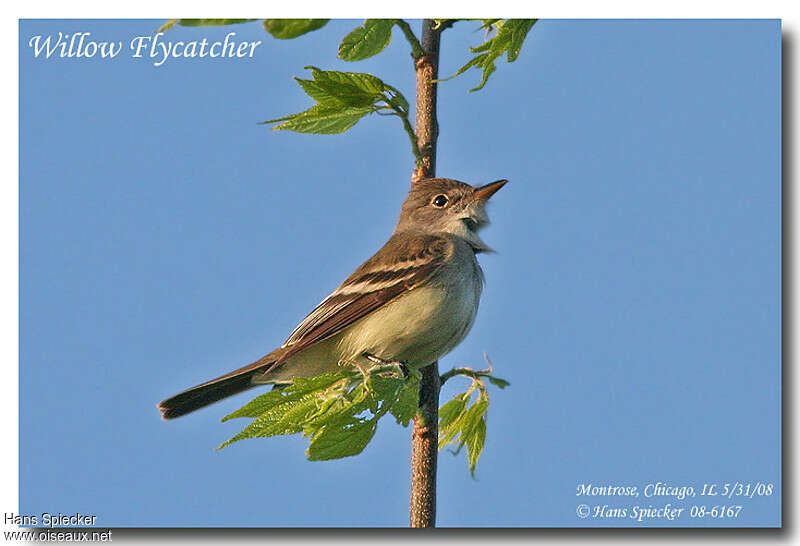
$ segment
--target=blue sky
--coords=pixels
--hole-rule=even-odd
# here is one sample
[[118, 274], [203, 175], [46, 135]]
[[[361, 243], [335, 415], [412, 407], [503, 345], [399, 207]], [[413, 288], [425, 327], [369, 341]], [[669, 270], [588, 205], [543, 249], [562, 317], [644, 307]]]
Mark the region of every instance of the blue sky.
[[[171, 59], [159, 67], [126, 54], [112, 60], [35, 59], [27, 43], [34, 34], [90, 32], [96, 40], [123, 40], [152, 33], [161, 21], [22, 21], [20, 31], [20, 513], [96, 513], [99, 526], [403, 526], [407, 525], [409, 430], [386, 420], [362, 456], [318, 464], [304, 460], [305, 439], [294, 437], [244, 441], [217, 453], [213, 448], [237, 432], [242, 424], [218, 420], [256, 394], [243, 394], [174, 422], [161, 422], [154, 405], [168, 395], [251, 361], [279, 345], [301, 318], [389, 236], [408, 185], [412, 161], [405, 134], [395, 118], [366, 118], [343, 136], [314, 136], [270, 131], [256, 122], [306, 109], [311, 103], [290, 76], [304, 76], [303, 65], [374, 73], [413, 98], [413, 75], [407, 45], [397, 30], [387, 51], [362, 63], [337, 61], [337, 42], [358, 23], [340, 20], [298, 40], [274, 41], [256, 23], [227, 28], [176, 28], [169, 39], [220, 39], [233, 29], [240, 40], [263, 40], [252, 60]], [[717, 500], [583, 498], [575, 495], [579, 483], [640, 486], [658, 482], [702, 488], [703, 483], [773, 483], [774, 495], [736, 501], [743, 506], [737, 519], [682, 519], [658, 525], [777, 525], [780, 520], [780, 31], [779, 21], [544, 21], [537, 22], [515, 64], [502, 63], [482, 92], [468, 93], [480, 78], [475, 70], [440, 85], [438, 174], [478, 184], [506, 177], [511, 182], [493, 198], [485, 240], [499, 252], [480, 257], [488, 281], [474, 329], [439, 366], [482, 366], [485, 352], [511, 387], [492, 391], [486, 449], [471, 480], [463, 456], [440, 455], [438, 523], [443, 526], [615, 526], [621, 521], [576, 517], [577, 504], [715, 506]], [[443, 35], [441, 75], [453, 74], [483, 37], [474, 23], [460, 23]], [[463, 385], [452, 382], [441, 393], [444, 402]]]

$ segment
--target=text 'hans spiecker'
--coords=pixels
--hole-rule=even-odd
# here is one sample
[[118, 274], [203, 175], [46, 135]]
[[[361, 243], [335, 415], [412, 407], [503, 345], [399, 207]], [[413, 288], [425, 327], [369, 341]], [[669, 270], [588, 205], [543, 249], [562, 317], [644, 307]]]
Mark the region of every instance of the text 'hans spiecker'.
[[[169, 59], [208, 58], [233, 59], [252, 58], [261, 41], [239, 41], [235, 39], [236, 33], [231, 31], [221, 40], [210, 40], [206, 38], [190, 41], [175, 41], [164, 39], [164, 33], [134, 37], [127, 43], [131, 58], [150, 59], [155, 67], [161, 66]], [[100, 41], [93, 39], [90, 32], [80, 32], [69, 34], [58, 32], [57, 34], [32, 36], [28, 44], [35, 58], [50, 59], [86, 59], [111, 60], [117, 58], [124, 49], [123, 41]]]

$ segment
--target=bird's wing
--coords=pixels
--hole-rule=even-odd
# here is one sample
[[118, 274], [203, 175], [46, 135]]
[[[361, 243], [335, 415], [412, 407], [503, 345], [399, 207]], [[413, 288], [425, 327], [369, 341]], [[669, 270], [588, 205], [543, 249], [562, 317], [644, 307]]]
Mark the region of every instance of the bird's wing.
[[376, 254], [357, 269], [331, 294], [316, 307], [295, 329], [281, 348], [284, 352], [279, 360], [284, 360], [314, 343], [329, 338], [363, 317], [401, 295], [413, 289], [428, 278], [454, 255], [454, 243], [446, 237], [420, 234], [399, 233], [394, 235]]

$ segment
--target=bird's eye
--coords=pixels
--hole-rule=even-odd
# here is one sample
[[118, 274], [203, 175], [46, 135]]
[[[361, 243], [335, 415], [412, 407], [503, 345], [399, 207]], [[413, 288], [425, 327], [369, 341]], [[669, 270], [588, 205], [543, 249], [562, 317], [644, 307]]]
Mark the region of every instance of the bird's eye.
[[446, 206], [448, 202], [448, 198], [445, 194], [442, 194], [435, 196], [432, 201], [433, 206], [438, 208], [442, 208]]

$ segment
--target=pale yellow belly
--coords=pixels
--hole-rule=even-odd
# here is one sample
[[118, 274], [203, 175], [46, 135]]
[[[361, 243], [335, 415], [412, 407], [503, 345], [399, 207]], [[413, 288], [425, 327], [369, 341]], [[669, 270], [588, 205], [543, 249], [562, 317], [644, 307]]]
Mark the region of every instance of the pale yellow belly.
[[420, 367], [431, 363], [452, 350], [466, 335], [473, 323], [477, 306], [477, 295], [473, 287], [448, 286], [450, 287], [422, 287], [415, 289], [369, 315], [345, 331], [339, 342], [341, 353], [357, 356], [365, 351], [387, 360], [402, 361], [413, 367]]
[[462, 282], [455, 282], [445, 285], [416, 288], [356, 322], [331, 338], [314, 344], [293, 357], [265, 377], [265, 381], [285, 381], [298, 376], [307, 377], [338, 370], [341, 363], [354, 362], [367, 366], [371, 363], [362, 356], [366, 352], [385, 360], [403, 362], [412, 367], [422, 367], [437, 360], [452, 350], [466, 335], [474, 322], [481, 286], [470, 279]]

